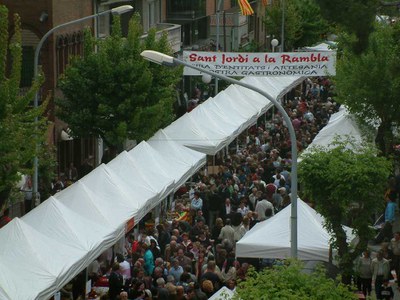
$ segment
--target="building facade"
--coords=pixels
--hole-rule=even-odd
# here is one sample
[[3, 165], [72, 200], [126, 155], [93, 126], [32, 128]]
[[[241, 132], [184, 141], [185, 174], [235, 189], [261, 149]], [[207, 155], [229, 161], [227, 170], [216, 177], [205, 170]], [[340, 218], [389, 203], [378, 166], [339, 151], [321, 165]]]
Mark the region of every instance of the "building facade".
[[[22, 21], [23, 65], [21, 88], [22, 92], [31, 85], [33, 74], [33, 65], [35, 49], [42, 37], [50, 30], [59, 25], [123, 5], [132, 5], [135, 11], [141, 15], [143, 28], [145, 33], [151, 28], [156, 27], [160, 36], [162, 32], [167, 31], [171, 46], [178, 56], [182, 50], [193, 50], [216, 51], [217, 33], [219, 37], [219, 50], [224, 51], [264, 51], [266, 47], [266, 33], [264, 23], [265, 8], [260, 0], [249, 1], [255, 13], [251, 16], [242, 16], [237, 0], [71, 0], [67, 1], [59, 0], [39, 0], [35, 1], [21, 0], [0, 0], [0, 4], [4, 4], [8, 8], [10, 15], [10, 23], [12, 27], [12, 15], [18, 12]], [[48, 38], [41, 49], [39, 59], [39, 68], [45, 76], [45, 81], [40, 91], [40, 99], [62, 97], [61, 93], [57, 88], [57, 81], [64, 71], [71, 56], [82, 54], [84, 28], [91, 27], [95, 36], [101, 38], [109, 35], [112, 15], [106, 15], [66, 27], [55, 32]], [[96, 138], [88, 139], [72, 140], [68, 134], [68, 125], [55, 117], [54, 101], [51, 101], [48, 110], [48, 115], [51, 122], [48, 133], [48, 141], [57, 147], [58, 174], [63, 174], [71, 162], [78, 167], [89, 157], [94, 157], [94, 165], [99, 164], [102, 153], [102, 146]], [[133, 12], [121, 15], [121, 20], [123, 33], [127, 32], [129, 20]], [[11, 26], [10, 33], [14, 32]], [[220, 10], [216, 9], [220, 4]], [[219, 26], [216, 25], [219, 18]]]
[[[73, 0], [66, 1], [52, 0], [39, 0], [35, 1], [19, 0], [0, 0], [0, 4], [5, 5], [9, 11], [10, 26], [9, 31], [11, 36], [14, 30], [12, 20], [14, 13], [19, 13], [22, 23], [22, 37], [23, 55], [21, 89], [22, 93], [30, 87], [34, 73], [34, 55], [36, 47], [44, 35], [58, 25], [98, 13], [123, 5], [132, 5], [135, 11], [141, 13], [143, 29], [147, 31], [153, 27], [158, 27], [160, 36], [162, 31], [168, 32], [171, 45], [175, 51], [180, 51], [180, 25], [162, 23], [161, 12], [161, 1], [129, 1]], [[39, 70], [45, 75], [45, 81], [39, 92], [39, 102], [47, 97], [51, 99], [63, 96], [57, 86], [57, 81], [65, 70], [69, 60], [72, 56], [81, 55], [83, 51], [83, 32], [86, 27], [92, 28], [93, 34], [99, 38], [107, 37], [110, 33], [112, 17], [110, 13], [102, 16], [57, 30], [47, 38], [40, 51], [39, 58]], [[97, 138], [87, 139], [72, 139], [68, 134], [68, 125], [55, 117], [55, 110], [54, 101], [51, 100], [48, 108], [47, 115], [50, 121], [48, 132], [48, 142], [56, 147], [58, 165], [57, 174], [63, 174], [72, 161], [77, 168], [88, 158], [93, 158], [92, 162], [95, 166], [100, 162], [102, 153], [102, 145]], [[121, 15], [121, 20], [123, 32], [127, 32], [129, 20], [133, 12]]]

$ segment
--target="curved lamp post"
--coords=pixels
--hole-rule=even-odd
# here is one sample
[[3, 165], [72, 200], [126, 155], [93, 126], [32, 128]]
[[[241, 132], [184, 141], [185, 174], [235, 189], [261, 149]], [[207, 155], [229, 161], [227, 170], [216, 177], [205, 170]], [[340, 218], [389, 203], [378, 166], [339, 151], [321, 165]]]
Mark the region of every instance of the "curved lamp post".
[[292, 181], [291, 196], [291, 257], [297, 258], [298, 247], [297, 244], [297, 142], [295, 132], [290, 118], [281, 104], [269, 94], [255, 86], [245, 83], [223, 75], [217, 74], [207, 70], [196, 67], [186, 62], [159, 52], [150, 50], [144, 50], [141, 54], [145, 59], [155, 63], [167, 66], [172, 66], [183, 65], [209, 75], [217, 77], [222, 80], [245, 87], [258, 93], [265, 97], [273, 103], [281, 113], [287, 125], [289, 131], [291, 144], [291, 157], [292, 161], [291, 174]]
[[[78, 19], [58, 25], [48, 31], [41, 39], [36, 47], [35, 51], [34, 60], [34, 75], [33, 79], [35, 79], [38, 75], [39, 55], [42, 47], [47, 38], [53, 33], [58, 30], [67, 26], [79, 23], [104, 15], [111, 13], [115, 15], [120, 15], [133, 10], [133, 7], [130, 5], [123, 5], [118, 7], [95, 14]], [[39, 195], [38, 194], [38, 166], [39, 164], [37, 155], [38, 149], [38, 144], [36, 150], [36, 155], [34, 158], [34, 166], [33, 187], [33, 201], [35, 201]], [[34, 100], [34, 107], [37, 108], [38, 106], [39, 95], [37, 91]], [[38, 120], [38, 118], [35, 118], [35, 124]]]

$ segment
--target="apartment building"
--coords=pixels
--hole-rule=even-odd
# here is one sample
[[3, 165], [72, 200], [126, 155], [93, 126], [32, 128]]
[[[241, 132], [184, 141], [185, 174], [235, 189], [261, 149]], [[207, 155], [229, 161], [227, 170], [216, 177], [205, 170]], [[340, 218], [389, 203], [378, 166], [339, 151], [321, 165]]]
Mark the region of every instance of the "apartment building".
[[[12, 26], [12, 14], [17, 13], [21, 16], [22, 24], [23, 61], [21, 93], [31, 85], [33, 74], [34, 51], [40, 40], [48, 31], [59, 25], [120, 6], [128, 4], [134, 6], [134, 11], [139, 12], [142, 18], [142, 26], [146, 33], [150, 28], [157, 27], [159, 35], [166, 30], [172, 47], [177, 54], [184, 49], [214, 51], [218, 33], [221, 51], [233, 51], [246, 50], [252, 41], [256, 41], [262, 51], [264, 48], [266, 35], [263, 19], [265, 9], [260, 0], [249, 1], [255, 13], [251, 16], [242, 16], [237, 0], [67, 0], [38, 0], [34, 1], [24, 0], [0, 0], [0, 4], [6, 5], [10, 13], [10, 25]], [[110, 34], [111, 14], [106, 15], [60, 29], [49, 36], [41, 49], [39, 59], [39, 66], [45, 75], [46, 80], [41, 89], [39, 101], [48, 96], [52, 98], [61, 96], [57, 86], [57, 80], [64, 71], [71, 55], [80, 55], [82, 51], [84, 27], [90, 26], [97, 37], [101, 38]], [[48, 114], [51, 123], [49, 127], [48, 136], [49, 142], [57, 147], [58, 173], [63, 173], [71, 161], [78, 167], [89, 156], [94, 157], [95, 164], [99, 162], [102, 152], [102, 146], [97, 139], [89, 139], [71, 140], [68, 135], [68, 125], [56, 118], [54, 112], [54, 102], [50, 103]], [[133, 12], [122, 14], [121, 19], [123, 27], [123, 32], [127, 32], [129, 20]], [[216, 25], [219, 18], [219, 26]], [[11, 26], [10, 32], [14, 31]]]
[[[168, 0], [164, 0], [165, 6], [161, 6], [163, 12], [162, 15], [168, 23], [173, 23], [182, 25], [182, 49], [207, 50], [216, 49], [217, 34], [219, 34], [220, 51], [237, 51], [246, 49], [252, 41], [256, 41], [262, 47], [265, 43], [265, 27], [263, 21], [265, 8], [263, 6], [261, 1], [249, 1], [255, 13], [251, 16], [246, 16], [242, 15], [239, 7], [238, 0]], [[217, 26], [217, 18], [219, 21], [219, 26]]]

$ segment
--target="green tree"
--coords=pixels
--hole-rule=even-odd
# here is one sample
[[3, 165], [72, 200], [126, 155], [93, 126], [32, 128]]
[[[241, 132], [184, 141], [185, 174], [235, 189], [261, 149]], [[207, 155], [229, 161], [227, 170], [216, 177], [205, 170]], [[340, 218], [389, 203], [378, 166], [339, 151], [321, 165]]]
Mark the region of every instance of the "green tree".
[[[299, 16], [295, 6], [292, 1], [285, 1], [284, 28], [284, 44], [285, 50], [291, 50], [294, 48], [297, 41], [301, 35], [301, 21], [299, 20]], [[272, 4], [266, 7], [266, 13], [265, 22], [268, 34], [271, 35], [271, 38], [277, 38], [281, 44], [282, 12], [282, 8], [281, 1], [273, 1]]]
[[[306, 197], [315, 203], [317, 211], [325, 217], [327, 230], [332, 234], [333, 247], [337, 249], [339, 265], [344, 282], [348, 282], [353, 269], [353, 262], [367, 246], [368, 240], [373, 236], [369, 226], [371, 222], [370, 218], [374, 213], [382, 211], [384, 206], [384, 192], [387, 180], [391, 170], [391, 162], [384, 157], [377, 156], [376, 148], [364, 143], [359, 144], [348, 138], [343, 140], [336, 140], [328, 148], [322, 147], [316, 148], [302, 156], [303, 160], [299, 163], [299, 179], [302, 189], [302, 197]], [[352, 228], [360, 241], [353, 247], [347, 242], [345, 232], [342, 226], [345, 222]]]
[[295, 48], [299, 47], [310, 46], [322, 41], [326, 36], [332, 29], [327, 20], [323, 18], [320, 9], [315, 0], [294, 0], [294, 5], [300, 20], [301, 33], [298, 38], [294, 44]]
[[[310, 46], [321, 41], [328, 32], [330, 28], [328, 22], [321, 16], [320, 7], [316, 4], [315, 0], [286, 0], [285, 3], [285, 46], [286, 50], [291, 50], [299, 47]], [[282, 8], [281, 1], [274, 1], [272, 5], [266, 7], [266, 25], [268, 33], [280, 40], [281, 38], [282, 14]]]
[[400, 50], [400, 24], [396, 23], [395, 25], [391, 26], [376, 24], [376, 30], [370, 35], [367, 49], [361, 55], [356, 55], [352, 50], [352, 45], [355, 40], [353, 36], [345, 33], [339, 40], [339, 55], [336, 68], [336, 75], [334, 79], [336, 85], [337, 95], [336, 100], [346, 105], [352, 113], [358, 116], [363, 120], [377, 120], [379, 123], [378, 134], [376, 138], [376, 142], [383, 154], [387, 155], [391, 153], [393, 140], [392, 125], [400, 125], [400, 107], [397, 102], [400, 97], [400, 62], [398, 58], [398, 54]]
[[352, 299], [358, 298], [344, 285], [326, 277], [324, 269], [319, 268], [310, 274], [303, 272], [303, 263], [295, 260], [290, 260], [284, 265], [264, 269], [260, 272], [256, 272], [251, 268], [246, 276], [246, 280], [239, 283], [236, 292], [234, 299], [244, 299], [248, 300], [265, 299], [309, 300], [326, 299], [335, 299], [339, 300]]
[[395, 9], [400, 5], [400, 1], [365, 0], [332, 0], [328, 1], [324, 0], [317, 0], [317, 1], [321, 8], [322, 15], [329, 21], [339, 25], [341, 27], [347, 32], [356, 36], [355, 40], [352, 44], [352, 50], [357, 54], [361, 53], [368, 47], [368, 38], [374, 29], [374, 22], [377, 15], [384, 13], [392, 13], [398, 16], [398, 11]]
[[0, 208], [4, 206], [9, 201], [16, 184], [20, 179], [21, 174], [32, 174], [32, 160], [35, 155], [41, 156], [36, 150], [44, 149], [46, 147], [40, 147], [36, 148], [37, 144], [44, 146], [46, 126], [46, 121], [42, 116], [46, 103], [35, 109], [31, 107], [31, 102], [43, 81], [43, 77], [40, 76], [33, 81], [32, 86], [27, 92], [21, 95], [20, 89], [22, 54], [21, 31], [21, 22], [20, 18], [16, 13], [14, 16], [14, 35], [10, 38], [8, 32], [8, 9], [4, 6], [0, 4], [0, 141]]
[[58, 108], [57, 114], [60, 118], [68, 123], [74, 137], [101, 137], [108, 146], [115, 151], [121, 149], [122, 144], [127, 138], [139, 141], [149, 138], [156, 130], [167, 125], [174, 119], [173, 106], [175, 99], [175, 86], [180, 78], [179, 73], [180, 69], [172, 69], [150, 64], [141, 58], [140, 53], [146, 48], [160, 51], [166, 53], [171, 53], [165, 34], [156, 42], [154, 31], [150, 32], [146, 40], [142, 41], [140, 37], [142, 32], [139, 22], [139, 16], [135, 15], [130, 21], [127, 39], [122, 37], [121, 32], [119, 18], [115, 18], [111, 36], [101, 40], [95, 40], [88, 31], [85, 36], [84, 56], [73, 59], [59, 83], [65, 98], [57, 100]]

